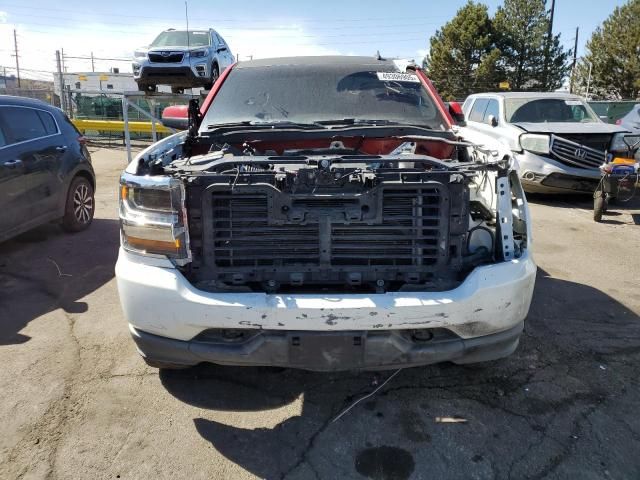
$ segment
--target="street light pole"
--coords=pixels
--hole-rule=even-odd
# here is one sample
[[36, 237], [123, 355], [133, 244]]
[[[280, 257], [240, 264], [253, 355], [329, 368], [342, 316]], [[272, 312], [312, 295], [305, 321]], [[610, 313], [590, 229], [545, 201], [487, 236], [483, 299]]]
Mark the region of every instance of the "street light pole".
[[587, 84], [585, 97], [588, 101], [589, 97], [589, 94], [590, 86], [592, 71], [592, 63], [587, 60], [583, 60], [588, 63], [589, 63], [589, 70]]

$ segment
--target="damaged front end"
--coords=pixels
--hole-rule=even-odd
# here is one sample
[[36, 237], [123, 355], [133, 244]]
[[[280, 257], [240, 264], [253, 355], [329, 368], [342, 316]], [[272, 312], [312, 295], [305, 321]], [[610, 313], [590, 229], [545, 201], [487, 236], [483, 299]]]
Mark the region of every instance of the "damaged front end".
[[322, 370], [375, 369], [428, 364], [447, 360], [464, 364], [501, 358], [515, 350], [531, 300], [536, 268], [529, 251], [531, 238], [527, 204], [509, 152], [492, 151], [459, 139], [432, 87], [422, 72], [400, 72], [384, 59], [265, 60], [237, 66], [218, 93], [204, 104], [202, 116], [196, 102], [189, 105], [189, 131], [169, 137], [140, 153], [122, 176], [121, 201], [122, 246], [116, 268], [121, 301], [138, 349], [152, 366], [185, 366], [205, 362], [234, 365], [267, 365]]
[[[142, 155], [137, 168], [153, 175], [146, 177], [126, 172], [122, 178], [123, 190], [138, 192], [138, 198], [147, 197], [157, 205], [141, 205], [138, 219], [156, 228], [149, 244], [151, 254], [163, 253], [154, 246], [167, 247], [186, 278], [198, 289], [213, 292], [367, 292], [446, 291], [457, 287], [475, 267], [519, 258], [528, 245], [527, 212], [523, 192], [507, 157], [498, 159], [495, 155], [463, 143], [437, 139], [396, 141], [391, 153], [374, 155], [348, 150], [344, 143], [334, 141], [325, 148], [292, 149], [283, 144], [279, 150], [260, 151], [245, 145], [244, 150], [228, 145], [209, 153], [183, 158], [174, 145], [160, 155]], [[416, 152], [442, 140], [459, 159], [440, 159]], [[141, 252], [129, 239], [129, 230], [135, 230], [138, 241], [142, 230], [125, 210], [123, 217], [123, 246]], [[158, 208], [171, 219], [158, 227]], [[140, 194], [146, 185], [158, 194]], [[156, 232], [164, 225], [165, 236]]]

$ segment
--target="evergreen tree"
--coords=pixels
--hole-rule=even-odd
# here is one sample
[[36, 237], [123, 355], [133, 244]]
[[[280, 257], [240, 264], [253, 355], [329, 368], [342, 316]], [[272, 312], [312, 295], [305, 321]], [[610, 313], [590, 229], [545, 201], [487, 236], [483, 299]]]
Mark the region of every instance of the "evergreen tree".
[[493, 23], [496, 34], [496, 43], [502, 54], [502, 65], [504, 69], [512, 90], [554, 90], [560, 87], [568, 71], [568, 61], [569, 52], [565, 51], [560, 43], [560, 34], [548, 39], [549, 19], [545, 0], [505, 0], [503, 6], [498, 8]]
[[502, 77], [498, 64], [500, 53], [494, 46], [492, 22], [489, 17], [487, 6], [469, 0], [467, 4], [457, 11], [456, 16], [442, 27], [430, 40], [430, 52], [423, 65], [444, 99], [462, 99], [472, 93], [496, 89]]
[[596, 30], [587, 44], [587, 53], [584, 60], [579, 63], [575, 76], [575, 91], [584, 95], [589, 81], [589, 65], [592, 65], [589, 95], [597, 98], [610, 99], [622, 98], [627, 99], [635, 99], [640, 97], [640, 0], [630, 0], [626, 5], [616, 8], [603, 25]]

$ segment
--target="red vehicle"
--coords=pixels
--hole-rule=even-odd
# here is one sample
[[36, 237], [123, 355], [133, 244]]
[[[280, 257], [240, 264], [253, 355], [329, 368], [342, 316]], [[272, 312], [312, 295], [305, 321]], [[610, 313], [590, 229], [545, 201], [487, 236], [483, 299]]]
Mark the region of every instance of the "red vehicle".
[[529, 251], [530, 225], [526, 201], [508, 152], [474, 146], [458, 137], [448, 110], [423, 72], [419, 69], [401, 70], [394, 61], [367, 57], [311, 57], [258, 60], [236, 64], [223, 73], [200, 108], [197, 102], [165, 113], [184, 123], [185, 112], [189, 129], [162, 140], [139, 154], [122, 175], [120, 212], [122, 245], [116, 270], [121, 300], [134, 340], [148, 364], [175, 369], [205, 362], [236, 365], [272, 365], [318, 370], [375, 369], [422, 365], [447, 360], [465, 364], [508, 356], [516, 347], [531, 300], [536, 269]]

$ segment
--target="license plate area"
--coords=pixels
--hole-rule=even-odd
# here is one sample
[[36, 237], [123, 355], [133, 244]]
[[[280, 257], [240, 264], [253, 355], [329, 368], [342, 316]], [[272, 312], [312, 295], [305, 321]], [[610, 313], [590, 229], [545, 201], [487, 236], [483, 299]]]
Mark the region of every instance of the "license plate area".
[[366, 339], [365, 335], [361, 332], [304, 333], [295, 332], [288, 335], [289, 355], [289, 360], [291, 364], [300, 366], [325, 364], [328, 368], [348, 365], [352, 369], [363, 365]]

